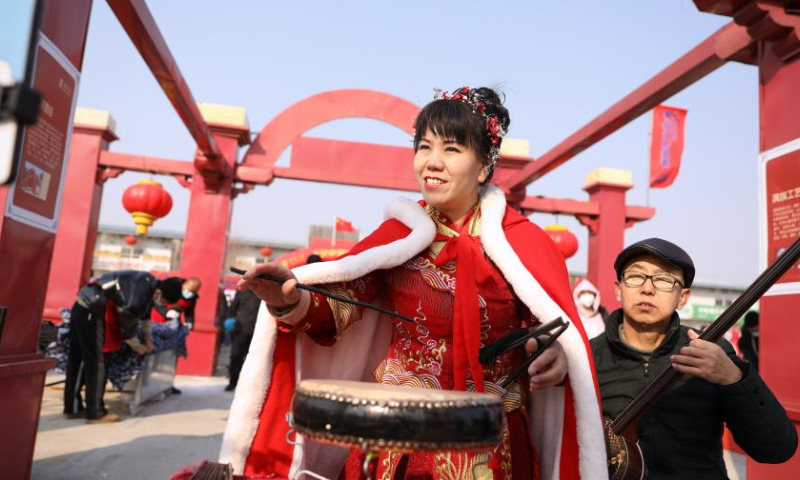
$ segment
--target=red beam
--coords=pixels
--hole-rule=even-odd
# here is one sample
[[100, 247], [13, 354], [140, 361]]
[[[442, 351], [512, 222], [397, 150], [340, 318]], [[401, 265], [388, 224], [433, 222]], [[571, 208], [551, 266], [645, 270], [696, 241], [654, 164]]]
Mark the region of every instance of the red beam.
[[[127, 33], [189, 131], [199, 149], [208, 160], [218, 160], [221, 156], [220, 150], [198, 108], [194, 98], [144, 0], [106, 0]], [[212, 168], [219, 170], [222, 166], [220, 161], [220, 165]]]
[[626, 125], [635, 119], [712, 72], [733, 58], [739, 52], [748, 48], [754, 41], [747, 33], [745, 28], [730, 22], [676, 61], [551, 150], [547, 152], [502, 183], [501, 187], [507, 192], [527, 185], [553, 170], [580, 153]]
[[572, 215], [599, 215], [599, 205], [593, 202], [568, 199], [545, 198], [540, 196], [535, 197], [527, 196], [520, 204], [520, 208], [528, 215], [535, 213], [546, 213]]
[[100, 155], [99, 165], [109, 168], [115, 168], [124, 170], [166, 175], [183, 175], [190, 176], [196, 173], [191, 162], [138, 155], [133, 155], [121, 153], [114, 153], [107, 151], [103, 151]]
[[[581, 201], [569, 199], [561, 199], [542, 197], [539, 196], [535, 197], [528, 196], [520, 203], [520, 207], [526, 216], [534, 213], [543, 213], [560, 214], [576, 216], [588, 216], [599, 215], [600, 211], [599, 205], [595, 202], [589, 201]], [[633, 206], [626, 206], [626, 218], [628, 222], [635, 222], [648, 220], [655, 215], [655, 209], [651, 207]]]
[[383, 188], [397, 190], [419, 192], [419, 186], [416, 180], [410, 179], [360, 175], [353, 175], [349, 173], [334, 173], [328, 170], [324, 170], [278, 167], [273, 167], [273, 173], [275, 178], [279, 178], [329, 183], [376, 188]]
[[291, 169], [326, 171], [333, 175], [349, 175], [355, 177], [364, 176], [378, 178], [383, 177], [412, 182], [416, 186], [412, 164], [415, 152], [412, 148], [365, 143], [359, 142], [339, 141], [309, 137], [299, 137], [293, 142], [290, 163]]

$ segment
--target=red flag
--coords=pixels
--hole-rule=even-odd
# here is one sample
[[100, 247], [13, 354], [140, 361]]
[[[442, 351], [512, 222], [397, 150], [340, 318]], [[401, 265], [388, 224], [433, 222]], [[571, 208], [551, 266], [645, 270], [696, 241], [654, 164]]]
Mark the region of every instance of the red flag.
[[337, 217], [335, 224], [335, 228], [336, 232], [354, 232], [354, 228], [351, 222]]
[[684, 143], [684, 126], [687, 110], [678, 108], [663, 106], [658, 106], [653, 109], [653, 121], [650, 154], [650, 188], [664, 188], [669, 186], [673, 183], [679, 172]]

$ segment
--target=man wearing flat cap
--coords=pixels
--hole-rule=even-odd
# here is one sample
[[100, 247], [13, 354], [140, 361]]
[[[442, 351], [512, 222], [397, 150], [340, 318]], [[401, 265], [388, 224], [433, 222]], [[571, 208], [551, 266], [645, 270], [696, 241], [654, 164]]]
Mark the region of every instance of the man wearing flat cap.
[[630, 245], [619, 254], [614, 265], [617, 277], [615, 284], [616, 296], [623, 306], [608, 316], [605, 332], [591, 341], [601, 396], [603, 415], [612, 420], [652, 381], [664, 370], [669, 367], [686, 374], [642, 420], [639, 426], [639, 443], [651, 480], [681, 479], [706, 480], [728, 479], [722, 455], [722, 436], [724, 424], [730, 429], [736, 442], [756, 461], [764, 463], [782, 463], [794, 456], [798, 443], [797, 431], [783, 408], [752, 366], [737, 357], [731, 345], [725, 340], [715, 343], [699, 340], [697, 332], [681, 324], [677, 311], [687, 303], [696, 269], [690, 257], [683, 249], [663, 239], [651, 238]]

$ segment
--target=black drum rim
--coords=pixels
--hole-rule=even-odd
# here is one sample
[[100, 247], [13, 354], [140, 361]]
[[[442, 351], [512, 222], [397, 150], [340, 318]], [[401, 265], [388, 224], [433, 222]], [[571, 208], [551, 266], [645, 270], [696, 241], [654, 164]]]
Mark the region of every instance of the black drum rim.
[[495, 448], [503, 439], [504, 410], [502, 400], [498, 397], [483, 395], [479, 398], [472, 397], [461, 399], [433, 400], [407, 399], [401, 400], [364, 398], [339, 392], [321, 391], [310, 391], [298, 386], [292, 402], [292, 428], [305, 437], [328, 443], [351, 446], [368, 450], [432, 451], [443, 450], [475, 450]]

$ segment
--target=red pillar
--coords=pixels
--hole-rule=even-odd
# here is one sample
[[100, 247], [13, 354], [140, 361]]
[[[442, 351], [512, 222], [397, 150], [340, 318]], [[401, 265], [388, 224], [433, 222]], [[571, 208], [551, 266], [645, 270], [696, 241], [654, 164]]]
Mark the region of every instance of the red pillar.
[[[195, 327], [188, 338], [188, 358], [179, 361], [178, 372], [182, 374], [207, 375], [213, 374], [216, 358], [218, 331], [214, 323], [219, 304], [219, 285], [222, 281], [232, 209], [233, 180], [232, 173], [235, 167], [239, 146], [249, 144], [249, 127], [244, 108], [216, 106], [200, 104], [201, 112], [208, 123], [224, 158], [217, 161], [226, 162], [229, 168], [219, 169], [229, 173], [225, 174], [205, 173], [197, 169], [197, 160], [191, 186], [191, 198], [180, 272], [183, 277], [199, 277], [202, 283], [199, 300], [195, 310]], [[199, 150], [195, 159], [203, 161]]]
[[[27, 479], [30, 475], [46, 370], [54, 365], [38, 351], [38, 337], [55, 238], [54, 230], [57, 226], [57, 199], [60, 194], [58, 187], [64, 150], [57, 148], [46, 157], [32, 154], [28, 160], [60, 165], [52, 170], [53, 188], [42, 187], [45, 196], [22, 200], [27, 193], [14, 190], [14, 202], [26, 202], [28, 211], [39, 210], [46, 222], [24, 220], [24, 215], [15, 217], [0, 213], [0, 306], [7, 308], [7, 316], [0, 332], [0, 439], [0, 478]], [[52, 42], [42, 47], [45, 51], [37, 64], [33, 88], [43, 89], [45, 104], [50, 106], [38, 123], [28, 131], [37, 130], [30, 138], [51, 148], [55, 145], [62, 147], [69, 134], [68, 125], [72, 115], [72, 100], [77, 94], [78, 85], [73, 72], [81, 70], [86, 34], [92, 1], [55, 2], [51, 0], [43, 2], [41, 34]], [[9, 187], [0, 187], [0, 207], [5, 213], [9, 197]]]
[[69, 194], [62, 199], [61, 217], [57, 232], [45, 305], [44, 319], [60, 320], [59, 309], [72, 306], [77, 290], [89, 281], [98, 225], [104, 178], [98, 170], [100, 154], [108, 149], [110, 143], [116, 140], [114, 120], [109, 113], [97, 110], [78, 108], [76, 111], [64, 188]]
[[[796, 115], [800, 108], [800, 59], [789, 56], [782, 59], [773, 49], [774, 43], [764, 41], [759, 48], [760, 116], [760, 150], [768, 158], [783, 159], [783, 163], [794, 164], [796, 169], [791, 168], [780, 178], [770, 175], [771, 180], [783, 183], [780, 190], [787, 191], [792, 184], [796, 188], [800, 186], [797, 180], [800, 169], [800, 118]], [[798, 280], [798, 270], [794, 268], [794, 273], [789, 273], [783, 278], [792, 277], [794, 287], [785, 289], [783, 294], [764, 296], [760, 302], [760, 373], [785, 408], [796, 427], [800, 431], [800, 364], [800, 329], [796, 323], [800, 315], [800, 284]], [[789, 462], [781, 465], [760, 464], [748, 459], [748, 480], [755, 480], [800, 478], [800, 454], [796, 454]], [[780, 227], [783, 233], [796, 232], [800, 222], [795, 213], [791, 220]], [[762, 225], [766, 225], [768, 208], [773, 206], [770, 198], [765, 198], [760, 214]], [[766, 256], [765, 250], [773, 245], [773, 239], [762, 238], [762, 259]], [[796, 200], [773, 205], [785, 205], [797, 212]], [[796, 29], [788, 38], [798, 38]], [[790, 239], [780, 239], [782, 243]]]
[[632, 187], [631, 175], [630, 171], [601, 168], [590, 173], [586, 178], [584, 190], [590, 194], [590, 201], [599, 205], [599, 213], [596, 218], [578, 215], [578, 220], [589, 229], [589, 244], [587, 277], [599, 290], [602, 303], [610, 312], [619, 307], [614, 290], [614, 282], [616, 278], [613, 266], [614, 260], [624, 246], [624, 235], [626, 227], [626, 191]]

